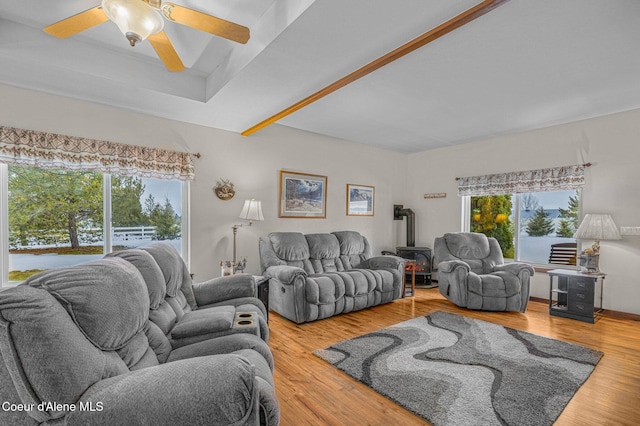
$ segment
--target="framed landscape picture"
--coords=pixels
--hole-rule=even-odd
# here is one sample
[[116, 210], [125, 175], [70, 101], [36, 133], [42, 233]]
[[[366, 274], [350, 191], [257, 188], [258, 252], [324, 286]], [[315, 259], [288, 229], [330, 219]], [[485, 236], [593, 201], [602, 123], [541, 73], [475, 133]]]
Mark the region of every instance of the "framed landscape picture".
[[346, 203], [347, 209], [347, 215], [354, 216], [374, 216], [374, 204], [375, 188], [372, 186], [359, 185], [351, 184], [347, 184], [347, 199]]
[[326, 210], [327, 176], [300, 173], [280, 170], [280, 206], [279, 217], [284, 218], [326, 218]]

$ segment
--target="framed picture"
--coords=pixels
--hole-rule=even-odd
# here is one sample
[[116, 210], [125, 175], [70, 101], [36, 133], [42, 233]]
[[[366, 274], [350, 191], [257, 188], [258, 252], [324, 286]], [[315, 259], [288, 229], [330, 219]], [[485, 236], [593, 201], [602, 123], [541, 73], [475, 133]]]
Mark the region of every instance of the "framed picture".
[[348, 184], [346, 189], [347, 197], [346, 205], [347, 207], [347, 215], [354, 216], [374, 216], [374, 204], [375, 188], [371, 186]]
[[280, 206], [279, 217], [284, 218], [326, 218], [326, 210], [327, 176], [300, 173], [280, 170]]

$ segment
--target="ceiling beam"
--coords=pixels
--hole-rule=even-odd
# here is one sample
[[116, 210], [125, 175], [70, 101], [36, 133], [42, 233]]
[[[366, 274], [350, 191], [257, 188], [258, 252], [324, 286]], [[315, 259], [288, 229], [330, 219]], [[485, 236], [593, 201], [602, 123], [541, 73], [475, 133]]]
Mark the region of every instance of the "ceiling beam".
[[248, 136], [330, 94], [396, 60], [464, 25], [500, 6], [510, 0], [485, 0], [480, 3], [410, 41], [390, 52], [382, 56], [298, 102], [242, 132], [241, 136]]

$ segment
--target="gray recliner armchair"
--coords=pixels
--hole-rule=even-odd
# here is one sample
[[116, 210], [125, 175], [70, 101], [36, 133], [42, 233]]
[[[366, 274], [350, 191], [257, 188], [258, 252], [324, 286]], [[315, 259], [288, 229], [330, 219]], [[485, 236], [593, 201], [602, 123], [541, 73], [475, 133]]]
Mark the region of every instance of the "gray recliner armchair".
[[500, 246], [495, 238], [491, 238], [479, 233], [447, 233], [440, 237], [436, 238], [434, 244], [434, 265], [437, 265], [439, 288], [440, 293], [458, 306], [476, 310], [525, 312], [528, 304], [530, 291], [530, 277], [534, 275], [534, 270], [529, 264], [518, 262], [505, 263]]

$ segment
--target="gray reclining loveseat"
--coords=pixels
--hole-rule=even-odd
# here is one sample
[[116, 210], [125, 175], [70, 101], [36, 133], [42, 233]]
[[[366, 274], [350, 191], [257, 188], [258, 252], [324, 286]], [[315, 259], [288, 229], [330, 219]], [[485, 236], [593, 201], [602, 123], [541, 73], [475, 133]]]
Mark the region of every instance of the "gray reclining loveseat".
[[[163, 326], [150, 321], [150, 296], [142, 274], [132, 263], [116, 256], [75, 266], [51, 270], [33, 276], [21, 285], [0, 291], [0, 397], [7, 409], [0, 410], [0, 424], [21, 425], [53, 424], [60, 425], [123, 425], [128, 424], [171, 425], [278, 425], [279, 410], [274, 387], [272, 354], [264, 340], [256, 334], [243, 332], [214, 337], [208, 336], [206, 320], [201, 323], [204, 337], [192, 342], [170, 338], [163, 333]], [[198, 324], [190, 324], [191, 338], [198, 334]], [[169, 295], [167, 303], [176, 302]], [[195, 298], [187, 295], [186, 300]]]
[[380, 256], [372, 257], [372, 250], [366, 238], [357, 232], [351, 231], [341, 231], [332, 233], [304, 234], [296, 232], [276, 232], [260, 238], [259, 246], [262, 274], [270, 278], [269, 301], [270, 309], [297, 323], [312, 321], [393, 301], [401, 297], [403, 289], [404, 259], [394, 256]]

